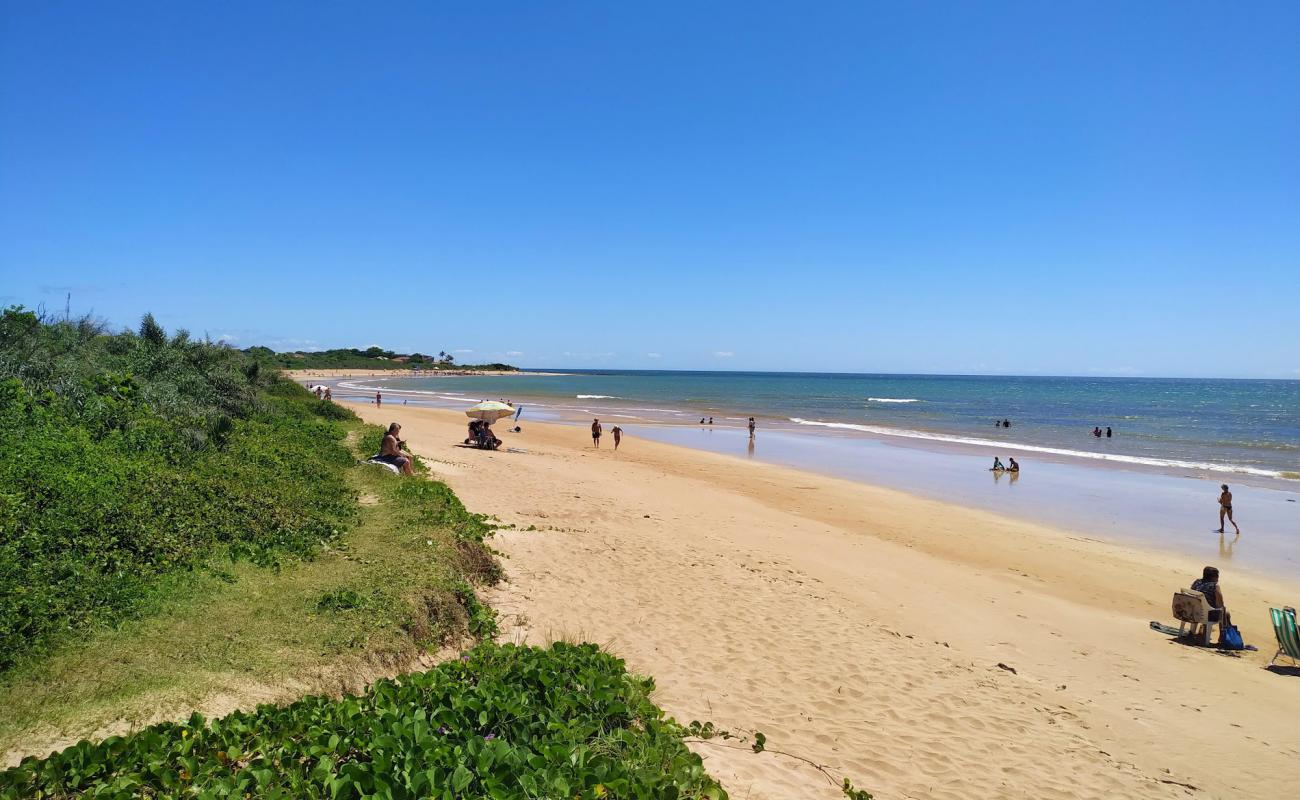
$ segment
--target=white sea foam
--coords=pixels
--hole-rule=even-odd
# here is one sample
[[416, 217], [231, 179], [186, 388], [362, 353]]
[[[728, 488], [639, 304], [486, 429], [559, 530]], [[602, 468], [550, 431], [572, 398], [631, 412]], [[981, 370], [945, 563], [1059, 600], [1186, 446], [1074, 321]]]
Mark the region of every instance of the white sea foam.
[[1239, 465], [1219, 464], [1106, 453], [1100, 453], [990, 440], [974, 437], [964, 437], [921, 431], [848, 423], [826, 422], [790, 417], [791, 422], [802, 425], [851, 430], [880, 435], [978, 446], [999, 450], [1014, 450], [1149, 466], [1245, 474], [1273, 478], [1286, 477], [1281, 472]]
[[912, 398], [886, 398], [870, 397], [866, 399], [870, 402], [887, 403], [909, 403], [922, 402], [918, 399]]
[[600, 394], [578, 394], [575, 399], [622, 399], [617, 396], [604, 395]]
[[661, 412], [666, 413], [695, 416], [693, 412], [689, 412], [675, 409], [651, 408], [628, 408], [623, 410], [636, 411]]
[[344, 381], [338, 383], [338, 387], [356, 391], [378, 391], [392, 396], [401, 397], [413, 396], [418, 397], [430, 397], [455, 402], [467, 402], [466, 397], [461, 393], [449, 393], [411, 389], [399, 389], [385, 386], [367, 385]]

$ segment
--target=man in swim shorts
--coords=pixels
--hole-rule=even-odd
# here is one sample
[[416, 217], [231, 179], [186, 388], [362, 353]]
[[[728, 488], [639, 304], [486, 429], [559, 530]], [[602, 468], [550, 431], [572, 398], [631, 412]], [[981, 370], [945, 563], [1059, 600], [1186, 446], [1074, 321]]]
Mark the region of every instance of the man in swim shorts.
[[602, 427], [600, 424], [598, 419], [594, 419], [591, 428], [591, 433], [593, 441], [593, 446], [598, 448], [601, 435], [602, 435]]

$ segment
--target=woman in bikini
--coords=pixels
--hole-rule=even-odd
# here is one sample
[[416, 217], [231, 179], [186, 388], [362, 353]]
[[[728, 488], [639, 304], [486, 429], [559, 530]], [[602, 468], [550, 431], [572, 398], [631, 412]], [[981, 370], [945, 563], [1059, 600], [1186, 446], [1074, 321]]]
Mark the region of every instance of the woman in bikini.
[[1216, 532], [1220, 533], [1224, 533], [1224, 518], [1231, 522], [1236, 530], [1236, 534], [1240, 536], [1241, 530], [1233, 518], [1232, 501], [1232, 495], [1227, 484], [1221, 486], [1221, 494], [1219, 499], [1220, 507], [1219, 513], [1220, 527]]

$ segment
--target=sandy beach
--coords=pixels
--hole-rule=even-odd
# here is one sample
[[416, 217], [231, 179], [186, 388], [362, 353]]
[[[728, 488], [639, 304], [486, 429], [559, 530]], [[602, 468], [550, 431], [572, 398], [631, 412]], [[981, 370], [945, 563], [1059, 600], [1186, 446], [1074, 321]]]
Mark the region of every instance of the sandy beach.
[[[1202, 564], [1174, 555], [1119, 546], [1065, 531], [860, 483], [628, 437], [616, 454], [607, 430], [599, 452], [581, 427], [530, 423], [497, 453], [458, 447], [466, 425], [464, 415], [439, 409], [353, 406], [369, 422], [400, 421], [409, 444], [470, 507], [512, 526], [493, 540], [506, 557], [508, 584], [491, 599], [502, 615], [506, 639], [540, 643], [562, 637], [600, 642], [658, 681], [658, 702], [681, 721], [710, 720], [723, 729], [764, 731], [769, 747], [815, 762], [884, 798], [1049, 797], [1236, 797], [1284, 794], [1300, 777], [1295, 721], [1300, 712], [1300, 669], [1265, 669], [1275, 649], [1266, 608], [1300, 601], [1300, 586], [1225, 573], [1223, 587], [1236, 622], [1259, 651], [1233, 655], [1183, 645], [1148, 629], [1148, 620], [1170, 621], [1169, 595], [1198, 575]], [[709, 741], [694, 746], [736, 798], [838, 797], [824, 774], [797, 758]]]

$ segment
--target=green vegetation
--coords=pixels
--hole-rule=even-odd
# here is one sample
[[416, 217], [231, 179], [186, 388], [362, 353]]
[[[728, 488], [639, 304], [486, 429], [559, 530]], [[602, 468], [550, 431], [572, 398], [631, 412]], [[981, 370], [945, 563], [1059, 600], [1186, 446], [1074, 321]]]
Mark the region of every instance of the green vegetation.
[[109, 334], [90, 321], [46, 322], [17, 307], [0, 316], [0, 670], [74, 631], [138, 614], [155, 601], [160, 577], [182, 572], [220, 555], [275, 567], [283, 556], [309, 557], [352, 521], [356, 499], [342, 475], [355, 459], [342, 444], [339, 408], [318, 402], [300, 387], [229, 347], [191, 340], [183, 331], [169, 338], [151, 316], [145, 316], [138, 333]]
[[466, 636], [488, 638], [495, 629], [495, 614], [475, 597], [473, 586], [490, 585], [500, 578], [500, 567], [482, 540], [491, 530], [481, 516], [469, 513], [449, 489], [433, 481], [404, 479], [357, 459], [377, 445], [379, 428], [344, 422], [353, 458], [344, 475], [349, 494], [360, 498], [354, 522], [308, 560], [286, 558], [277, 571], [246, 561], [216, 560], [160, 578], [154, 595], [160, 598], [147, 616], [86, 630], [78, 640], [28, 659], [0, 677], [0, 752], [44, 753], [56, 745], [113, 725], [139, 726], [163, 718], [185, 715], [211, 698], [288, 700], [306, 692], [358, 691], [371, 680], [414, 665], [420, 654], [463, 642]]
[[288, 369], [319, 369], [410, 370], [414, 369], [433, 370], [474, 370], [517, 371], [517, 367], [505, 363], [472, 364], [456, 364], [454, 355], [441, 351], [436, 355], [426, 355], [419, 353], [403, 354], [377, 347], [371, 347], [367, 349], [345, 348], [311, 352], [295, 352], [277, 353], [265, 347], [253, 347], [244, 351], [249, 357], [276, 367]]
[[[591, 645], [557, 644], [547, 650], [490, 644], [498, 631], [496, 613], [478, 598], [477, 588], [500, 581], [501, 567], [485, 540], [493, 528], [440, 482], [402, 478], [360, 460], [378, 447], [381, 431], [281, 377], [265, 357], [167, 332], [149, 315], [135, 332], [110, 333], [91, 321], [51, 321], [14, 307], [0, 314], [0, 725], [0, 753], [43, 753], [103, 729], [136, 731], [67, 748], [0, 773], [0, 797], [405, 797], [726, 798], [683, 742], [688, 734], [650, 702], [651, 681], [627, 675], [621, 661]], [[413, 666], [421, 654], [480, 641], [465, 657], [428, 671], [370, 683]], [[255, 700], [294, 703], [226, 714]], [[208, 724], [194, 708], [227, 715]]]
[[726, 792], [705, 774], [700, 758], [683, 746], [683, 729], [665, 717], [649, 699], [652, 681], [627, 675], [623, 662], [590, 645], [555, 644], [548, 650], [484, 644], [430, 671], [378, 682], [362, 696], [333, 700], [310, 696], [283, 708], [265, 706], [208, 723], [197, 714], [184, 723], [158, 725], [124, 738], [112, 737], [96, 745], [84, 742], [44, 760], [30, 759], [0, 775], [0, 798], [89, 796], [109, 798], [147, 796], [310, 798], [637, 798], [726, 798]]

